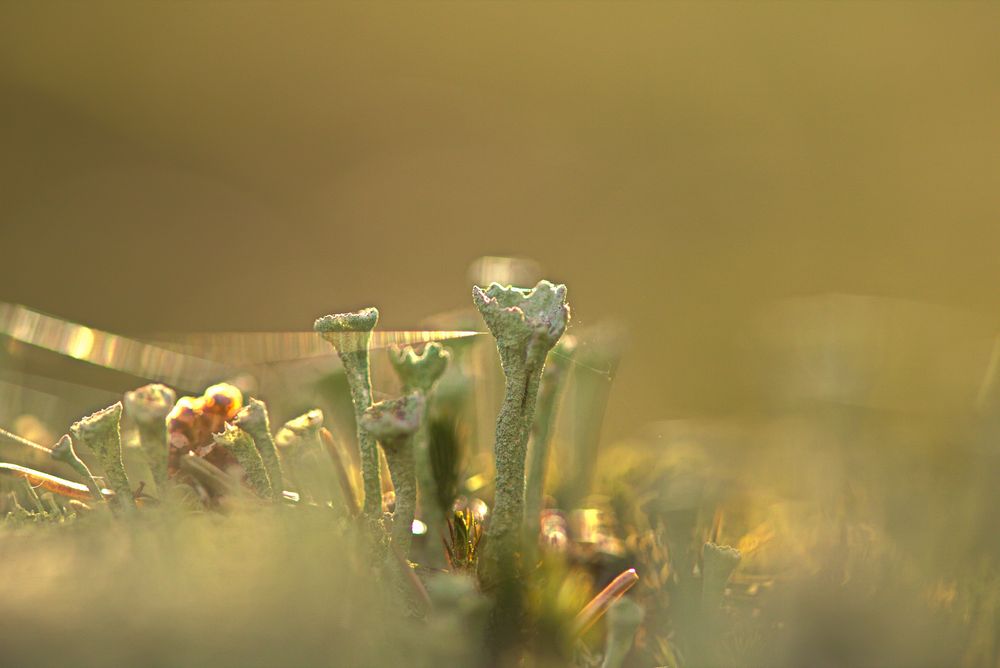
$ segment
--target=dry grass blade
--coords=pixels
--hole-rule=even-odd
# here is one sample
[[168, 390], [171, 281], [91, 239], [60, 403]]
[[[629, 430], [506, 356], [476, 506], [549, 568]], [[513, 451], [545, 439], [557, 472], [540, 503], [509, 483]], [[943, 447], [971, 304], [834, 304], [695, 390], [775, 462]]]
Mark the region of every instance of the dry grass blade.
[[610, 605], [621, 597], [638, 582], [639, 578], [634, 568], [630, 568], [620, 574], [587, 604], [575, 618], [572, 625], [573, 634], [577, 636], [582, 635], [599, 619], [604, 615]]

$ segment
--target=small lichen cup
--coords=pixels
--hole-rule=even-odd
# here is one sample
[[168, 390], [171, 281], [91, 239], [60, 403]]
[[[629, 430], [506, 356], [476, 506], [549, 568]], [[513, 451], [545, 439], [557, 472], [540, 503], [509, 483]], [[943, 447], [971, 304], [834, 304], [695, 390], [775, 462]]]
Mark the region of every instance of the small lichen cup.
[[408, 558], [412, 541], [412, 525], [415, 514], [416, 500], [416, 480], [413, 447], [413, 437], [420, 427], [424, 411], [425, 401], [420, 393], [415, 392], [399, 398], [375, 403], [364, 412], [361, 419], [361, 427], [380, 443], [385, 453], [395, 491], [395, 506], [390, 537], [392, 542], [403, 558]]

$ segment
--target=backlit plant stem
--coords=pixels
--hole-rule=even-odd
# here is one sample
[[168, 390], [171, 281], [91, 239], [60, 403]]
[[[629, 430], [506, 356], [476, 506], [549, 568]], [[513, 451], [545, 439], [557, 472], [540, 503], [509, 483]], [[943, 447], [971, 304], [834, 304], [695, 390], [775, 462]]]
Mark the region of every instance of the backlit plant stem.
[[391, 544], [403, 558], [408, 558], [412, 541], [412, 527], [416, 505], [416, 480], [413, 447], [413, 437], [419, 428], [424, 413], [425, 401], [422, 395], [415, 392], [403, 397], [374, 404], [362, 414], [361, 427], [379, 441], [385, 453], [395, 491], [395, 504], [391, 533]]
[[[0, 429], [0, 436], [16, 443], [47, 454], [54, 460], [67, 464], [84, 479], [86, 486], [94, 499], [99, 500], [103, 498], [101, 488], [86, 465], [78, 456], [73, 447], [72, 440], [69, 435], [64, 434], [51, 449], [3, 429]], [[14, 465], [0, 464], [0, 466], [15, 466], [10, 470], [19, 469], [26, 471], [32, 471], [32, 469], [25, 469]], [[54, 479], [75, 485], [54, 476], [48, 476]], [[86, 493], [82, 496], [76, 498], [86, 499]], [[31, 484], [36, 485], [41, 483], [32, 482]], [[36, 472], [40, 475], [49, 475]]]
[[597, 620], [606, 613], [611, 604], [619, 599], [638, 582], [639, 578], [634, 567], [622, 572], [586, 605], [576, 617], [571, 625], [574, 636], [579, 636], [586, 632]]
[[238, 496], [247, 490], [232, 477], [208, 461], [192, 454], [179, 457], [178, 462], [179, 470], [191, 476], [211, 497], [232, 496]]
[[[93, 499], [93, 492], [85, 485], [64, 479], [50, 474], [14, 464], [0, 462], [0, 475], [10, 476], [16, 478], [22, 478], [28, 481], [32, 486], [41, 487], [47, 491], [71, 499], [82, 501], [87, 501]], [[100, 490], [102, 498], [112, 496], [112, 492], [108, 490]]]
[[604, 416], [613, 379], [620, 361], [622, 346], [622, 333], [612, 326], [597, 331], [589, 345], [579, 345], [574, 359], [579, 363], [574, 374], [573, 399], [571, 403], [572, 423], [573, 467], [559, 499], [566, 508], [578, 508], [592, 488]]
[[377, 323], [379, 314], [376, 308], [367, 308], [358, 312], [344, 313], [324, 316], [315, 321], [314, 327], [336, 350], [344, 367], [351, 393], [354, 408], [364, 490], [363, 513], [370, 519], [376, 521], [381, 517], [381, 488], [378, 451], [374, 437], [361, 427], [361, 418], [365, 410], [372, 405], [369, 351], [371, 333]]
[[29, 505], [31, 506], [30, 510], [36, 513], [44, 513], [46, 509], [43, 504], [33, 485], [28, 482], [26, 478], [21, 478], [20, 482], [23, 492], [24, 497]]
[[111, 501], [113, 506], [126, 512], [134, 510], [135, 502], [130, 484], [123, 464], [120, 431], [120, 421], [123, 409], [121, 401], [113, 405], [88, 416], [73, 424], [70, 430], [74, 440], [87, 446], [96, 456], [102, 467], [107, 484], [115, 494]]
[[548, 355], [548, 360], [543, 374], [536, 417], [534, 421], [529, 456], [528, 476], [525, 493], [525, 541], [536, 541], [540, 528], [539, 523], [551, 441], [559, 403], [575, 350], [576, 342], [572, 336], [566, 335]]
[[343, 500], [351, 517], [356, 517], [360, 511], [358, 506], [355, 488], [351, 475], [351, 468], [345, 459], [348, 455], [343, 451], [342, 447], [334, 438], [331, 432], [325, 427], [320, 430], [321, 441], [334, 465]]
[[1, 428], [0, 429], [0, 437], [23, 446], [33, 449], [40, 452], [51, 453], [50, 449], [37, 443]]

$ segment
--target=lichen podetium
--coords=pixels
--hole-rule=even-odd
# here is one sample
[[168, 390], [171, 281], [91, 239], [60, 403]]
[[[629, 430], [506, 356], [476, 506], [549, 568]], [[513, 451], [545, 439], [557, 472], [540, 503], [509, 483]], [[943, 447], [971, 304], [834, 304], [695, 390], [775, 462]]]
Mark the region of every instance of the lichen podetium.
[[564, 333], [570, 317], [569, 307], [566, 302], [566, 287], [542, 280], [531, 290], [492, 284], [485, 290], [477, 286], [472, 289], [474, 302], [496, 341], [505, 377], [505, 396], [497, 419], [494, 452], [496, 471], [496, 488], [493, 513], [480, 565], [480, 576], [487, 580], [494, 579], [502, 572], [508, 576], [513, 575], [523, 525], [525, 490], [525, 464], [527, 443], [534, 419], [536, 401], [546, 356]]
[[149, 384], [132, 391], [126, 392], [124, 396], [126, 412], [135, 423], [139, 431], [140, 445], [151, 471], [159, 493], [163, 494], [168, 481], [168, 467], [169, 451], [166, 420], [176, 402], [176, 393], [172, 389], [161, 384]]
[[82, 477], [94, 500], [99, 501], [103, 499], [101, 488], [86, 465], [78, 456], [69, 435], [64, 434], [52, 449], [50, 453], [53, 459], [69, 465], [76, 473]]
[[369, 352], [371, 333], [378, 321], [379, 313], [376, 308], [367, 308], [360, 311], [323, 316], [315, 321], [314, 329], [334, 347], [344, 366], [351, 393], [355, 416], [364, 491], [363, 513], [371, 520], [377, 522], [381, 516], [381, 489], [378, 452], [374, 437], [361, 427], [361, 418], [365, 410], [372, 405]]
[[360, 423], [362, 428], [377, 439], [385, 453], [395, 491], [396, 498], [391, 531], [392, 544], [403, 558], [408, 558], [412, 539], [412, 525], [415, 514], [416, 498], [416, 479], [414, 463], [413, 436], [418, 431], [424, 415], [425, 400], [422, 394], [415, 392], [399, 398], [375, 403], [363, 413]]
[[269, 416], [265, 403], [255, 398], [250, 397], [247, 404], [240, 410], [232, 420], [233, 424], [247, 432], [253, 440], [255, 446], [263, 462], [272, 490], [272, 495], [275, 501], [280, 501], [284, 487], [284, 477], [274, 440], [270, 430]]
[[108, 487], [116, 493], [111, 501], [113, 507], [127, 512], [135, 509], [135, 502], [132, 489], [123, 466], [120, 430], [120, 421], [123, 409], [121, 401], [82, 419], [72, 425], [70, 430], [74, 440], [87, 446], [97, 457], [102, 467]]
[[274, 438], [275, 446], [281, 454], [280, 458], [288, 464], [287, 471], [297, 491], [301, 497], [312, 502], [324, 503], [332, 481], [325, 473], [332, 473], [320, 463], [324, 460], [320, 433], [323, 427], [324, 415], [320, 409], [313, 409], [286, 422], [277, 432]]
[[212, 434], [215, 444], [228, 450], [233, 454], [245, 472], [248, 480], [258, 497], [265, 499], [275, 499], [272, 485], [267, 473], [264, 462], [251, 436], [244, 430], [229, 423], [224, 423], [222, 433]]
[[702, 570], [702, 611], [707, 613], [712, 611], [722, 603], [726, 587], [732, 574], [741, 561], [741, 553], [733, 547], [708, 542], [703, 545]]
[[[438, 538], [444, 536], [444, 516], [439, 500], [439, 495], [431, 461], [428, 424], [430, 415], [431, 390], [447, 369], [451, 355], [438, 342], [429, 342], [420, 354], [411, 346], [388, 349], [390, 362], [402, 382], [404, 393], [417, 392], [426, 400], [420, 426], [413, 438], [413, 448], [416, 466], [422, 515], [433, 544], [437, 543]], [[442, 552], [435, 550], [428, 555], [431, 564], [437, 568], [443, 565]]]

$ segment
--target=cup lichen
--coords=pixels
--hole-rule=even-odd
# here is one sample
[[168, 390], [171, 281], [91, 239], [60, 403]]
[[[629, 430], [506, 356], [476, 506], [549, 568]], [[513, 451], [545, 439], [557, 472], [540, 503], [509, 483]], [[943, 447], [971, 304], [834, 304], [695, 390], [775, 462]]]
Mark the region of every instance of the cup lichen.
[[230, 423], [224, 423], [222, 432], [213, 434], [214, 441], [217, 446], [226, 448], [236, 459], [242, 467], [253, 490], [260, 498], [267, 499], [275, 498], [270, 480], [267, 474], [262, 457], [258, 451], [251, 436], [244, 430]]
[[[427, 526], [428, 534], [436, 539], [444, 534], [444, 514], [440, 504], [440, 497], [431, 459], [428, 424], [430, 416], [431, 392], [437, 382], [445, 372], [452, 356], [439, 342], [429, 342], [419, 354], [412, 346], [396, 347], [388, 349], [390, 362], [402, 382], [404, 393], [417, 392], [426, 400], [420, 426], [413, 438], [413, 448], [416, 465], [422, 519]], [[441, 565], [443, 555], [436, 554], [435, 565]]]
[[534, 421], [535, 407], [546, 356], [565, 332], [571, 313], [566, 302], [566, 287], [543, 280], [530, 290], [493, 283], [485, 290], [475, 285], [472, 299], [496, 341], [505, 378], [505, 396], [497, 419], [494, 452], [496, 475], [496, 489], [493, 513], [479, 570], [495, 568], [508, 570], [513, 566], [519, 545], [524, 516], [525, 482], [525, 464], [528, 438]]
[[76, 473], [82, 477], [91, 494], [95, 500], [99, 501], [103, 499], [101, 488], [88, 467], [79, 457], [76, 452], [71, 438], [68, 434], [64, 434], [49, 453], [54, 460], [62, 462], [70, 466]]
[[378, 321], [379, 313], [376, 308], [370, 307], [358, 311], [323, 316], [315, 321], [314, 330], [333, 346], [342, 361], [347, 377], [355, 413], [357, 439], [361, 457], [361, 465], [364, 493], [363, 512], [370, 520], [377, 521], [381, 514], [381, 489], [378, 452], [374, 438], [363, 429], [360, 424], [362, 414], [372, 403], [369, 350], [371, 334]]
[[284, 487], [284, 476], [282, 471], [281, 464], [271, 431], [267, 407], [263, 401], [250, 397], [247, 403], [233, 418], [232, 423], [245, 431], [250, 435], [262, 461], [272, 488], [272, 496], [279, 501]]
[[154, 383], [126, 392], [124, 398], [126, 414], [131, 418], [138, 428], [141, 448], [149, 466], [158, 490], [162, 492], [168, 480], [168, 466], [169, 452], [166, 419], [176, 402], [177, 397], [175, 391], [165, 385]]
[[380, 443], [385, 453], [395, 491], [395, 504], [391, 533], [391, 543], [404, 558], [408, 558], [412, 541], [412, 527], [416, 505], [416, 479], [413, 448], [413, 436], [418, 431], [424, 414], [425, 400], [420, 393], [414, 392], [399, 398], [375, 403], [363, 413], [360, 423], [362, 428]]
[[115, 493], [111, 500], [113, 507], [126, 511], [136, 508], [132, 490], [123, 464], [120, 429], [120, 422], [123, 410], [122, 402], [117, 402], [111, 406], [96, 412], [73, 423], [70, 430], [74, 441], [84, 444], [95, 454], [102, 467], [109, 488]]

